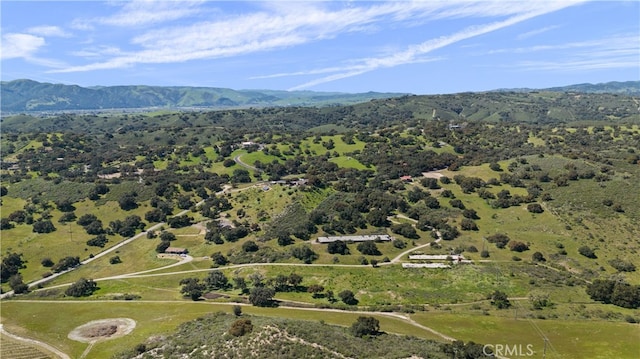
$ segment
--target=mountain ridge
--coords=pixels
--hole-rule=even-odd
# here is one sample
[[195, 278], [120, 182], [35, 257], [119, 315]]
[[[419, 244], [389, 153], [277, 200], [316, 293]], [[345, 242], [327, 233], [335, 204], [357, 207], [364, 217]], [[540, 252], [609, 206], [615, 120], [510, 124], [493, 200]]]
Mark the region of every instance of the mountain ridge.
[[150, 108], [177, 108], [192, 107], [221, 108], [259, 106], [315, 106], [359, 103], [374, 99], [394, 97], [405, 95], [405, 93], [385, 93], [371, 92], [354, 94], [337, 92], [290, 91], [266, 90], [235, 90], [227, 88], [207, 87], [129, 85], [83, 87], [75, 85], [43, 83], [27, 79], [1, 82], [1, 110], [5, 112], [20, 112], [117, 109]]
[[[0, 82], [1, 92], [0, 110], [4, 112], [28, 112], [156, 108], [203, 108], [214, 109], [248, 107], [349, 105], [377, 99], [397, 97], [408, 95], [407, 93], [388, 93], [374, 92], [356, 93], [270, 90], [258, 90], [254, 89], [236, 90], [228, 88], [210, 87], [130, 85], [84, 87], [76, 85], [44, 83], [27, 79]], [[488, 92], [535, 92], [539, 91], [556, 92], [606, 93], [610, 94], [640, 95], [640, 81], [619, 82], [613, 81], [595, 84], [587, 83], [541, 89], [522, 88], [506, 89], [498, 89]]]

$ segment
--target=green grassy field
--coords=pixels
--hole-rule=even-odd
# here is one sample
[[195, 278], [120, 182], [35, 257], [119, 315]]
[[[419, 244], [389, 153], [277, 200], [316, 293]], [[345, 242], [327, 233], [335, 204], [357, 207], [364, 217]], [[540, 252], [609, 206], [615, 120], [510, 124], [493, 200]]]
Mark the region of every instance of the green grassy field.
[[602, 321], [551, 320], [521, 319], [487, 316], [481, 314], [435, 313], [417, 313], [412, 316], [417, 322], [430, 327], [450, 336], [467, 338], [476, 342], [496, 345], [498, 344], [522, 347], [523, 352], [527, 353], [527, 345], [531, 345], [534, 354], [526, 357], [543, 358], [544, 348], [544, 337], [548, 339], [546, 358], [635, 358], [640, 351], [640, 343], [636, 340], [640, 335], [640, 328], [633, 324]]
[[[221, 311], [231, 312], [231, 305], [207, 302], [171, 302], [170, 306], [168, 302], [98, 302], [66, 303], [62, 302], [44, 303], [8, 302], [3, 304], [3, 323], [8, 331], [14, 334], [28, 337], [46, 342], [67, 353], [72, 357], [79, 357], [88, 345], [67, 338], [67, 334], [76, 327], [92, 320], [115, 318], [130, 318], [136, 321], [136, 328], [131, 334], [120, 338], [100, 342], [93, 345], [90, 354], [91, 358], [110, 358], [113, 353], [132, 347], [153, 335], [169, 334], [180, 324], [212, 312]], [[309, 311], [295, 308], [262, 308], [245, 306], [241, 309], [248, 314], [318, 321], [323, 321], [329, 324], [349, 326], [362, 314], [345, 312], [341, 313]], [[428, 331], [404, 324], [401, 320], [381, 315], [374, 315], [380, 320], [381, 330], [392, 333], [411, 335], [431, 339], [439, 339]]]
[[[151, 336], [171, 333], [180, 323], [217, 311], [231, 311], [231, 304], [224, 304], [208, 302], [158, 302], [57, 302], [39, 303], [10, 301], [3, 304], [3, 325], [12, 333], [44, 341], [77, 358], [88, 346], [65, 337], [73, 328], [92, 320], [120, 317], [130, 318], [136, 320], [136, 328], [130, 335], [97, 343], [90, 349], [91, 358], [107, 358], [123, 348], [130, 348]], [[579, 357], [602, 358], [634, 358], [638, 350], [638, 342], [630, 339], [640, 335], [638, 326], [625, 323], [600, 321], [534, 320], [509, 318], [490, 315], [458, 313], [457, 309], [452, 311], [428, 311], [409, 315], [416, 322], [453, 337], [481, 343], [532, 346], [535, 358], [540, 358], [544, 347], [543, 335], [548, 339], [547, 358], [574, 358]], [[249, 314], [325, 322], [329, 324], [348, 326], [361, 314], [345, 312], [325, 312], [288, 308], [263, 308], [243, 306], [242, 311]], [[401, 320], [381, 315], [373, 315], [380, 320], [381, 328], [384, 332], [412, 335], [428, 339], [443, 340], [433, 334]]]

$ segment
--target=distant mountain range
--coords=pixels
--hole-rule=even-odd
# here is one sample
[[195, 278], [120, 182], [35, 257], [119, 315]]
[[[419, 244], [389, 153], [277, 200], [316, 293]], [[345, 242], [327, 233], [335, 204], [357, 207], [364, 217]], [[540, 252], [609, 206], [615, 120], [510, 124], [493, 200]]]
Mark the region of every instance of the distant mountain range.
[[[154, 108], [228, 108], [282, 106], [318, 106], [354, 104], [376, 99], [396, 97], [407, 95], [403, 93], [385, 93], [371, 92], [354, 94], [334, 92], [256, 90], [236, 90], [225, 88], [193, 87], [131, 86], [85, 87], [74, 85], [43, 83], [30, 80], [15, 80], [8, 82], [1, 82], [0, 110], [6, 113], [45, 111], [104, 110], [113, 109]], [[629, 95], [640, 95], [640, 81], [629, 81], [625, 82], [611, 82], [599, 84], [581, 84], [543, 89], [501, 89], [496, 91], [521, 92], [550, 91], [557, 92], [611, 93]]]
[[255, 90], [236, 90], [225, 88], [193, 87], [133, 86], [83, 87], [73, 85], [42, 83], [30, 80], [16, 80], [8, 82], [1, 82], [1, 111], [6, 112], [92, 110], [146, 108], [223, 108], [281, 106], [318, 106], [351, 104], [369, 101], [373, 99], [387, 98], [407, 95], [402, 93], [383, 93], [371, 92], [354, 94], [334, 92]]
[[561, 92], [601, 93], [618, 94], [633, 96], [637, 96], [640, 95], [640, 81], [635, 81], [617, 82], [600, 83], [596, 84], [586, 83], [570, 85], [566, 86], [541, 89], [522, 88], [520, 89], [501, 89], [497, 91], [514, 92], [531, 92], [538, 91]]

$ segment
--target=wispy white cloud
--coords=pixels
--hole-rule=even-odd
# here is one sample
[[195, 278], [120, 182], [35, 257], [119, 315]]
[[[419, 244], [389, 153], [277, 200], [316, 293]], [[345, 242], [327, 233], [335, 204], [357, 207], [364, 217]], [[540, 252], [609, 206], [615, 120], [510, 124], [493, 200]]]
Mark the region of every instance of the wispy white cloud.
[[[106, 60], [96, 61], [98, 52], [75, 52], [77, 56], [84, 56], [91, 63], [53, 70], [57, 72], [78, 72], [129, 67], [139, 64], [164, 63], [176, 63], [194, 60], [221, 58], [282, 49], [334, 38], [346, 33], [378, 31], [378, 25], [404, 26], [447, 18], [473, 17], [499, 19], [495, 22], [480, 26], [470, 27], [458, 32], [406, 47], [405, 50], [390, 55], [365, 58], [340, 68], [309, 70], [309, 74], [334, 74], [323, 79], [319, 79], [297, 87], [308, 87], [335, 79], [353, 76], [379, 68], [396, 66], [421, 61], [434, 61], [424, 57], [426, 53], [462, 40], [512, 25], [518, 22], [571, 5], [576, 2], [553, 2], [487, 1], [474, 2], [462, 1], [417, 1], [405, 2], [357, 3], [345, 6], [321, 2], [292, 2], [256, 3], [263, 8], [256, 11], [239, 15], [225, 15], [217, 12], [214, 20], [154, 29], [132, 37], [130, 43], [135, 49], [111, 54], [99, 52]], [[138, 1], [126, 4], [113, 16], [95, 19], [97, 23], [118, 26], [135, 26], [168, 21], [188, 16], [201, 10], [198, 2]]]
[[71, 52], [71, 55], [79, 57], [88, 58], [103, 58], [106, 56], [120, 56], [124, 53], [117, 47], [113, 46], [101, 45], [98, 46], [94, 46], [85, 48]]
[[199, 7], [204, 1], [203, 0], [183, 1], [151, 0], [136, 0], [125, 2], [114, 2], [113, 5], [121, 7], [113, 15], [95, 18], [81, 18], [75, 19], [72, 23], [73, 28], [81, 30], [88, 30], [93, 29], [99, 25], [107, 25], [121, 27], [135, 27], [156, 24], [176, 20], [197, 14], [201, 11]]
[[36, 35], [47, 37], [69, 37], [72, 35], [57, 26], [50, 26], [46, 25], [44, 26], [40, 26], [28, 28], [26, 32], [31, 34]]
[[559, 25], [551, 25], [553, 26], [548, 26], [537, 29], [527, 32], [518, 35], [517, 38], [519, 40], [523, 40], [543, 33], [546, 32], [556, 29], [560, 27]]
[[640, 68], [640, 45], [637, 34], [622, 34], [594, 40], [551, 45], [540, 45], [526, 48], [502, 49], [501, 52], [523, 53], [552, 52], [554, 61], [542, 60], [524, 60], [516, 63], [514, 67], [526, 70], [539, 71], [552, 71], [556, 70], [567, 71], [577, 71], [601, 69], [628, 68]]
[[2, 46], [0, 56], [1, 59], [24, 58], [31, 58], [39, 49], [45, 45], [45, 39], [42, 37], [29, 34], [19, 33], [7, 33], [2, 36]]
[[[348, 66], [340, 70], [341, 72], [321, 78], [315, 79], [288, 89], [291, 90], [297, 90], [312, 87], [321, 84], [358, 75], [381, 68], [385, 68], [414, 63], [422, 56], [433, 51], [467, 39], [475, 37], [504, 28], [508, 27], [526, 20], [548, 13], [553, 12], [574, 4], [570, 2], [568, 3], [545, 3], [545, 6], [540, 6], [536, 9], [514, 16], [508, 18], [504, 20], [482, 25], [468, 27], [458, 32], [448, 35], [429, 40], [419, 44], [409, 46], [403, 51], [389, 56], [361, 59], [361, 65], [356, 70], [352, 66]], [[467, 14], [464, 10], [461, 14]]]
[[152, 0], [137, 0], [126, 3], [119, 12], [112, 16], [98, 19], [102, 23], [117, 26], [135, 26], [158, 23], [175, 20], [196, 14], [200, 11], [198, 7], [203, 1], [174, 1]]
[[46, 45], [46, 40], [42, 37], [29, 34], [19, 33], [8, 33], [2, 35], [2, 39], [0, 53], [0, 59], [4, 60], [21, 58], [30, 63], [51, 68], [61, 68], [68, 65], [58, 60], [45, 58], [36, 56], [39, 50]]

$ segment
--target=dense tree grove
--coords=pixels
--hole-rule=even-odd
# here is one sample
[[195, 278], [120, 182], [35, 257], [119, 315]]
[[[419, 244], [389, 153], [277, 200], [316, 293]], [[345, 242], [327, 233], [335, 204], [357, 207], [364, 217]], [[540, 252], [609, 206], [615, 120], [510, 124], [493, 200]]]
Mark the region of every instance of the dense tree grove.
[[601, 279], [597, 279], [587, 286], [586, 292], [593, 300], [602, 302], [606, 304], [613, 304], [621, 307], [635, 309], [640, 307], [640, 286], [636, 285], [632, 285], [623, 281]]

